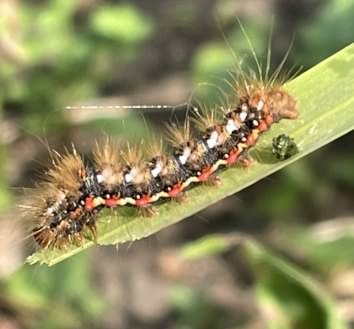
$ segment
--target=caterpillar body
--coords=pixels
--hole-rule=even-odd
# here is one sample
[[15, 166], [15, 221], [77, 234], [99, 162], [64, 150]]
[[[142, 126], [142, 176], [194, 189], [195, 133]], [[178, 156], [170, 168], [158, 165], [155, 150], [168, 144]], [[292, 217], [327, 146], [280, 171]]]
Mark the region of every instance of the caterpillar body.
[[[37, 185], [27, 203], [26, 210], [36, 222], [31, 229], [34, 239], [41, 248], [64, 248], [70, 244], [80, 245], [88, 235], [92, 238], [96, 238], [97, 215], [103, 208], [116, 208], [129, 206], [141, 209], [149, 209], [157, 202], [179, 198], [184, 191], [194, 186], [214, 179], [216, 174], [220, 169], [240, 163], [248, 163], [248, 152], [257, 142], [261, 134], [269, 130], [272, 124], [284, 119], [296, 119], [298, 115], [295, 99], [286, 92], [280, 84], [249, 81], [236, 85], [234, 91], [238, 99], [226, 107], [218, 107], [209, 112], [196, 115], [200, 132], [196, 137], [191, 136], [190, 124], [187, 120], [182, 128], [168, 127], [169, 139], [171, 146], [169, 152], [165, 152], [161, 141], [155, 143], [149, 157], [143, 157], [142, 145], [118, 145], [108, 137], [103, 144], [97, 143], [93, 155], [94, 160], [93, 165], [86, 165], [73, 146], [73, 151], [62, 155], [56, 153], [53, 157], [53, 166], [47, 172], [43, 181]], [[222, 119], [217, 119], [218, 114]]]

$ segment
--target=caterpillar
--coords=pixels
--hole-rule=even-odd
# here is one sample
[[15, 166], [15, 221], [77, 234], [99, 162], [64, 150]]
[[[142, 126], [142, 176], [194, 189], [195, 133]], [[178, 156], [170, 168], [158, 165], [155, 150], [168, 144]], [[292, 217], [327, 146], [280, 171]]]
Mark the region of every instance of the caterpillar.
[[[249, 162], [248, 152], [257, 142], [261, 134], [269, 130], [272, 125], [283, 119], [296, 119], [298, 115], [295, 99], [286, 92], [281, 86], [257, 84], [253, 82], [243, 88], [239, 85], [235, 88], [239, 101], [226, 107], [217, 107], [210, 111], [197, 112], [199, 133], [195, 138], [191, 134], [190, 122], [188, 119], [181, 129], [168, 125], [168, 138], [171, 145], [170, 152], [165, 152], [162, 140], [153, 144], [150, 158], [144, 158], [141, 145], [128, 144], [124, 146], [116, 144], [111, 138], [107, 137], [103, 144], [96, 142], [92, 165], [86, 165], [75, 149], [62, 155], [53, 153], [52, 166], [47, 172], [43, 181], [38, 184], [28, 202], [26, 209], [36, 221], [32, 231], [33, 238], [41, 248], [64, 248], [70, 244], [80, 245], [88, 234], [95, 240], [97, 215], [103, 208], [117, 208], [127, 206], [135, 207], [142, 210], [149, 210], [154, 203], [179, 198], [187, 189], [214, 179], [217, 172], [223, 168], [237, 164]], [[218, 122], [217, 115], [222, 113], [222, 119]]]
[[[154, 205], [174, 199], [180, 199], [185, 191], [205, 182], [218, 183], [217, 173], [226, 168], [237, 164], [250, 165], [249, 150], [256, 145], [259, 137], [282, 119], [295, 120], [298, 116], [296, 101], [283, 87], [282, 83], [277, 79], [288, 53], [277, 69], [268, 79], [269, 63], [269, 55], [267, 59], [267, 66], [264, 78], [258, 61], [255, 57], [259, 75], [242, 73], [232, 86], [233, 100], [226, 105], [208, 109], [196, 109], [193, 120], [186, 119], [183, 127], [167, 126], [167, 146], [160, 140], [151, 144], [149, 152], [142, 152], [146, 147], [142, 143], [121, 145], [114, 142], [111, 138], [107, 137], [103, 143], [97, 143], [93, 152], [93, 164], [86, 164], [73, 145], [71, 151], [61, 154], [53, 151], [51, 168], [45, 173], [43, 181], [37, 184], [25, 204], [26, 215], [35, 220], [30, 233], [40, 248], [66, 248], [69, 244], [81, 245], [85, 238], [97, 239], [97, 216], [101, 210], [106, 208], [117, 209], [121, 207], [135, 207], [145, 214], [153, 215]], [[196, 124], [198, 132], [194, 137], [191, 127], [192, 121]]]

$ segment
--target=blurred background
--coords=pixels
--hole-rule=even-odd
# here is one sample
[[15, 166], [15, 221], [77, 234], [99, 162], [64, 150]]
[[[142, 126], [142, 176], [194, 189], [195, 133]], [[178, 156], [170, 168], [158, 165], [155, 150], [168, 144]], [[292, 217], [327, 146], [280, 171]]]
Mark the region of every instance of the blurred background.
[[[0, 329], [31, 328], [155, 328], [194, 329], [247, 328], [345, 328], [339, 317], [354, 329], [354, 155], [352, 151], [353, 132], [276, 174], [198, 214], [147, 239], [123, 246], [94, 248], [50, 268], [22, 266], [24, 257], [29, 251], [19, 242], [23, 236], [18, 213], [13, 207], [20, 202], [21, 188], [32, 186], [49, 161], [48, 147], [61, 151], [73, 142], [82, 154], [90, 153], [94, 140], [107, 133], [123, 140], [150, 135], [169, 119], [169, 112], [151, 111], [143, 116], [133, 111], [111, 110], [64, 110], [67, 105], [183, 104], [194, 94], [205, 103], [219, 101], [217, 87], [198, 86], [198, 83], [208, 83], [223, 87], [222, 80], [233, 66], [232, 52], [224, 39], [223, 33], [233, 49], [247, 60], [248, 47], [235, 17], [240, 17], [261, 59], [266, 52], [269, 33], [274, 19], [272, 55], [273, 66], [279, 63], [295, 37], [287, 68], [302, 65], [305, 70], [354, 41], [354, 4], [351, 0], [270, 1], [254, 0], [148, 0], [115, 1], [101, 0], [0, 0]], [[240, 234], [252, 240], [241, 249], [239, 242]]]

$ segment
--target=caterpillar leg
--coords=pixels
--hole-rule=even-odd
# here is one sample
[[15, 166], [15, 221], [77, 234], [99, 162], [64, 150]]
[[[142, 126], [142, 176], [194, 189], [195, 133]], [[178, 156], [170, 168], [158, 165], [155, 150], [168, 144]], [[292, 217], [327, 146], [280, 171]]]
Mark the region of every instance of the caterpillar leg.
[[90, 237], [96, 244], [97, 242], [97, 227], [95, 221], [94, 221], [87, 223], [87, 227], [90, 233]]
[[216, 187], [220, 187], [223, 183], [221, 178], [219, 177], [221, 176], [215, 175], [211, 175], [206, 183], [207, 185]]
[[188, 199], [184, 192], [180, 192], [179, 194], [172, 199], [173, 200], [178, 203], [182, 203], [188, 201]]
[[238, 160], [238, 164], [245, 168], [249, 167], [255, 164], [257, 162], [247, 153], [249, 152], [243, 152], [240, 156]]
[[138, 210], [139, 215], [142, 215], [140, 216], [150, 218], [158, 215], [159, 213], [158, 209], [156, 207], [150, 206], [146, 206], [144, 207], [139, 207]]

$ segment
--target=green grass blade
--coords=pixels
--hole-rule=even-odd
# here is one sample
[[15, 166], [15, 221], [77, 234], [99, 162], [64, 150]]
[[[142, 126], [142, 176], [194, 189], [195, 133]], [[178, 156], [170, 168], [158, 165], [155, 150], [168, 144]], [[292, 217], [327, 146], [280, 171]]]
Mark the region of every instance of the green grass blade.
[[218, 234], [208, 235], [184, 245], [181, 249], [178, 256], [184, 261], [190, 261], [223, 253], [237, 247], [244, 251], [244, 256], [251, 266], [259, 308], [264, 316], [266, 327], [270, 329], [293, 328], [344, 329], [348, 328], [338, 313], [335, 302], [320, 283], [309, 274], [281, 257], [246, 235], [234, 234]]
[[[141, 239], [175, 223], [209, 206], [214, 203], [247, 187], [338, 138], [354, 129], [354, 45], [352, 44], [314, 67], [287, 84], [287, 89], [297, 100], [300, 113], [300, 119], [293, 121], [283, 121], [279, 124], [274, 126], [269, 133], [262, 137], [252, 155], [259, 161], [248, 169], [232, 168], [220, 174], [223, 184], [219, 189], [205, 186], [199, 186], [186, 193], [188, 200], [182, 204], [171, 202], [159, 206], [159, 215], [149, 218], [138, 217], [132, 209], [123, 209], [115, 212], [106, 210], [100, 217], [98, 227], [98, 245], [109, 245]], [[281, 162], [275, 162], [270, 152], [272, 138], [283, 132], [293, 137], [299, 146], [300, 152], [288, 160]], [[71, 247], [66, 251], [50, 250], [42, 250], [30, 256], [27, 260], [30, 264], [38, 263], [44, 263], [50, 266], [96, 244], [91, 241], [86, 241], [82, 247]]]
[[252, 265], [256, 283], [257, 298], [260, 306], [268, 316], [267, 328], [272, 329], [286, 328], [341, 329], [348, 328], [338, 314], [334, 302], [319, 283], [294, 265], [284, 260], [250, 239], [245, 239], [243, 245], [246, 256]]

